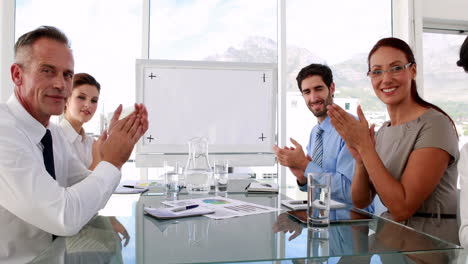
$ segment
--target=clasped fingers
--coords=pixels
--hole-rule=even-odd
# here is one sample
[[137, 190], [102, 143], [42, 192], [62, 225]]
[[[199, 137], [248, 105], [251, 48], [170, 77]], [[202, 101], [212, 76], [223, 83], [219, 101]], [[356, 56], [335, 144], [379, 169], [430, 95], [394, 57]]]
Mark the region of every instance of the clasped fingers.
[[367, 142], [370, 137], [369, 129], [367, 121], [360, 107], [358, 109], [359, 120], [357, 120], [337, 105], [333, 105], [328, 107], [328, 111], [330, 118], [331, 123], [335, 129], [340, 135], [349, 147], [359, 149], [358, 145], [359, 146]]

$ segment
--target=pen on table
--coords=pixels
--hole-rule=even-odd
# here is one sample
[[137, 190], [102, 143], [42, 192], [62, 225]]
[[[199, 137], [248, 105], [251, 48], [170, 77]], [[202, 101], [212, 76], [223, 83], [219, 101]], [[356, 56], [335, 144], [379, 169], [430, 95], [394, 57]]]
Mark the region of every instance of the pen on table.
[[183, 211], [195, 208], [199, 206], [200, 205], [194, 204], [196, 205], [192, 205], [177, 207], [171, 208], [169, 209], [173, 212], [176, 212]]
[[299, 200], [297, 201], [291, 201], [290, 204], [307, 204], [307, 200]]
[[245, 191], [246, 190], [250, 187], [251, 183], [250, 183], [245, 187]]
[[132, 185], [121, 185], [124, 187], [128, 188], [141, 189], [145, 189], [145, 187], [136, 186]]

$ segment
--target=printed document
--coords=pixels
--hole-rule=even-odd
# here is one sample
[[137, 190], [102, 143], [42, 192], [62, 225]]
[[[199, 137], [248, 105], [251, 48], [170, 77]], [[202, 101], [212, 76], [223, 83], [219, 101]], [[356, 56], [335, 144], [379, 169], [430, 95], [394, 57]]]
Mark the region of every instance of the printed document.
[[206, 217], [214, 219], [223, 219], [241, 216], [252, 215], [280, 211], [281, 209], [271, 207], [267, 206], [250, 203], [238, 200], [221, 197], [215, 196], [217, 197], [209, 197], [203, 198], [191, 199], [172, 201], [166, 201], [161, 203], [170, 206], [183, 206], [196, 204], [203, 208], [215, 210], [214, 214], [203, 215]]

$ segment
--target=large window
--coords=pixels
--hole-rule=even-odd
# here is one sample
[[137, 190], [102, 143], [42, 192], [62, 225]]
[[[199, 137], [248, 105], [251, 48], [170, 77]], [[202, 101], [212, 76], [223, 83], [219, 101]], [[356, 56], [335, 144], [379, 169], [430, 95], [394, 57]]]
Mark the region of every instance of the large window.
[[[332, 69], [336, 88], [334, 101], [352, 114], [356, 114], [356, 108], [358, 103], [362, 105], [365, 114], [370, 123], [374, 123], [378, 126], [387, 120], [385, 107], [374, 94], [370, 80], [366, 77], [367, 67], [367, 55], [374, 44], [381, 38], [391, 36], [391, 0], [375, 0], [357, 1], [335, 0], [326, 1], [296, 0], [288, 0], [287, 5], [287, 23], [286, 27], [287, 39], [287, 138], [295, 138], [305, 148], [309, 140], [309, 135], [312, 128], [316, 123], [316, 119], [306, 106], [297, 86], [296, 77], [300, 69], [312, 63], [320, 63], [327, 64]], [[287, 183], [295, 186], [295, 178], [288, 170]]]
[[[277, 63], [277, 0], [197, 0], [185, 1], [163, 0], [150, 0], [150, 32], [149, 55], [150, 59], [183, 60], [244, 62], [255, 63]], [[276, 171], [276, 166], [269, 167], [234, 168], [234, 172], [248, 177], [254, 173], [258, 178], [267, 177]], [[149, 177], [159, 174], [150, 170]]]
[[467, 35], [458, 35], [434, 33], [424, 33], [423, 38], [423, 54], [424, 86], [423, 97], [428, 101], [440, 107], [449, 114], [456, 124], [458, 132], [460, 136], [459, 141], [460, 149], [468, 140], [468, 74], [464, 72], [462, 68], [455, 65], [459, 58], [459, 50]]
[[43, 0], [39, 1], [27, 0], [16, 0], [16, 23], [15, 27], [16, 39], [23, 34], [42, 25], [50, 25], [61, 29], [70, 39], [75, 61], [75, 73], [85, 72], [94, 76], [101, 85], [101, 91], [99, 107], [93, 119], [85, 125], [86, 132], [100, 134], [101, 124], [100, 114], [106, 114], [113, 111], [120, 103], [125, 107], [131, 106], [135, 99], [135, 59], [140, 57], [141, 49], [141, 40], [142, 2], [131, 0]]
[[149, 54], [151, 59], [190, 60], [252, 62], [277, 63], [277, 29], [276, 24], [277, 0], [209, 0], [176, 1], [172, 0], [152, 0], [150, 16], [150, 47]]

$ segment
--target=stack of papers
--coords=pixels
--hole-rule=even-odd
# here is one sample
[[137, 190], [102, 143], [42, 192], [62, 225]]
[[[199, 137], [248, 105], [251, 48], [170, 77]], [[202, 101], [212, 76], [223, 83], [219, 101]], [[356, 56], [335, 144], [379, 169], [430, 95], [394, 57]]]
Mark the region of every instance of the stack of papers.
[[[274, 212], [279, 211], [280, 209], [262, 205], [255, 204], [233, 199], [222, 197], [217, 196], [213, 197], [209, 197], [190, 199], [185, 200], [167, 201], [161, 203], [173, 207], [190, 206], [197, 205], [201, 208], [209, 209], [215, 212], [212, 214], [207, 214], [203, 216], [213, 219], [225, 219], [235, 217], [259, 214]], [[196, 209], [191, 209], [187, 211], [195, 210]]]
[[251, 182], [250, 185], [247, 186], [246, 190], [249, 192], [261, 192], [278, 193], [279, 188], [278, 184], [274, 183], [267, 183]]

